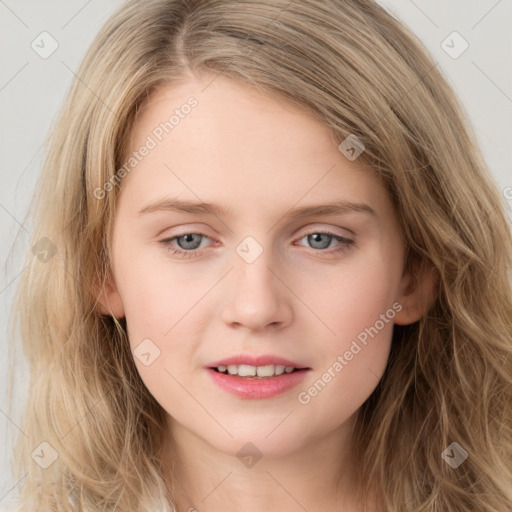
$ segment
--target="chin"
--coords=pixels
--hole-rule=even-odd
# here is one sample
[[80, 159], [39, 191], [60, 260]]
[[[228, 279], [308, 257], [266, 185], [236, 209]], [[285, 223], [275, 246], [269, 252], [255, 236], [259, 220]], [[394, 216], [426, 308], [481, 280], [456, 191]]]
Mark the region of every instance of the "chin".
[[261, 430], [257, 430], [247, 427], [239, 432], [230, 431], [234, 438], [222, 437], [224, 438], [208, 441], [221, 452], [240, 458], [241, 462], [248, 461], [251, 465], [251, 458], [253, 462], [262, 458], [269, 459], [277, 458], [289, 455], [301, 449], [304, 443], [304, 438], [285, 429], [278, 433], [277, 430], [269, 435], [269, 429]]

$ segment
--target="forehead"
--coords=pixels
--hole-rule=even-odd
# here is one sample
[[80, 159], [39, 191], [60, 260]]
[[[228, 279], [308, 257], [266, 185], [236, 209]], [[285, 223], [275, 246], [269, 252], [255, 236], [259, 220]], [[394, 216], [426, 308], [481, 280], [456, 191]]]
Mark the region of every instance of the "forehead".
[[[358, 160], [350, 161], [340, 152], [330, 129], [307, 111], [279, 96], [262, 91], [244, 83], [213, 75], [204, 75], [177, 85], [166, 85], [156, 91], [138, 114], [130, 137], [126, 161], [130, 159], [136, 164], [122, 183], [123, 195], [127, 194], [140, 204], [165, 194], [179, 195], [188, 199], [235, 204], [246, 207], [272, 209], [273, 205], [303, 203], [344, 199], [372, 202], [376, 209], [387, 208], [389, 200], [380, 180]], [[151, 147], [144, 157], [135, 161], [133, 155], [145, 146]]]

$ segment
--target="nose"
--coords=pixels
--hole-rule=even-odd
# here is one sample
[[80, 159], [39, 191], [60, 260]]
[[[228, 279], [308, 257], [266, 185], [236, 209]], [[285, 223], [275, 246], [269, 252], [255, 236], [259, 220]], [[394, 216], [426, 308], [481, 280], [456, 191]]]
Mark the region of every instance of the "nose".
[[228, 297], [224, 305], [222, 313], [222, 319], [227, 325], [237, 328], [245, 328], [252, 331], [260, 331], [277, 330], [282, 328], [291, 322], [293, 314], [290, 302], [291, 292], [284, 283], [279, 271], [273, 264], [270, 250], [264, 250], [253, 262], [249, 263], [235, 253], [234, 258], [235, 271], [230, 273], [230, 286], [226, 293]]

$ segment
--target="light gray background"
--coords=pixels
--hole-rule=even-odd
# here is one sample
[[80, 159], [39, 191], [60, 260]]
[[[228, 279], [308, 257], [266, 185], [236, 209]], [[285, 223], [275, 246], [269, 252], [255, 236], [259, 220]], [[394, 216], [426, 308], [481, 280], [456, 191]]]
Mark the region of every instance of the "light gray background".
[[[0, 383], [0, 506], [8, 504], [15, 495], [17, 482], [10, 476], [9, 461], [13, 436], [19, 432], [19, 410], [9, 414], [7, 403], [7, 319], [18, 278], [23, 271], [22, 254], [27, 251], [31, 226], [23, 221], [41, 167], [43, 156], [42, 142], [53, 122], [80, 61], [93, 37], [110, 14], [121, 2], [117, 0], [44, 0], [0, 0], [0, 36], [1, 40], [0, 95], [1, 119], [0, 127], [1, 175], [0, 200], [0, 262], [4, 265], [0, 277]], [[511, 34], [512, 0], [380, 0], [382, 4], [410, 26], [429, 49], [468, 110], [486, 159], [498, 186], [511, 206], [512, 202], [511, 142], [512, 138], [512, 86], [511, 71], [512, 39]], [[457, 31], [469, 43], [469, 48], [457, 59], [450, 57], [440, 45], [453, 31]], [[43, 59], [30, 47], [43, 31], [48, 31], [60, 46], [50, 57]], [[26, 388], [20, 388], [16, 398], [16, 405], [22, 406]], [[20, 383], [27, 383], [26, 369], [22, 367], [18, 374]], [[9, 259], [8, 253], [18, 233], [18, 242]]]

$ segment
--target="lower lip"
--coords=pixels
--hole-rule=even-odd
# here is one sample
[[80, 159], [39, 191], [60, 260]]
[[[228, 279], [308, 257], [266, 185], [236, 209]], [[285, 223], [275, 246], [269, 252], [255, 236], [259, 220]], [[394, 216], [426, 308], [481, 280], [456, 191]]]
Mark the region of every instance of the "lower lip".
[[304, 369], [287, 374], [285, 373], [281, 375], [267, 378], [252, 378], [235, 376], [218, 372], [212, 369], [206, 369], [215, 384], [234, 395], [242, 398], [255, 399], [262, 399], [274, 397], [287, 391], [301, 383], [305, 379], [306, 373], [310, 370]]

